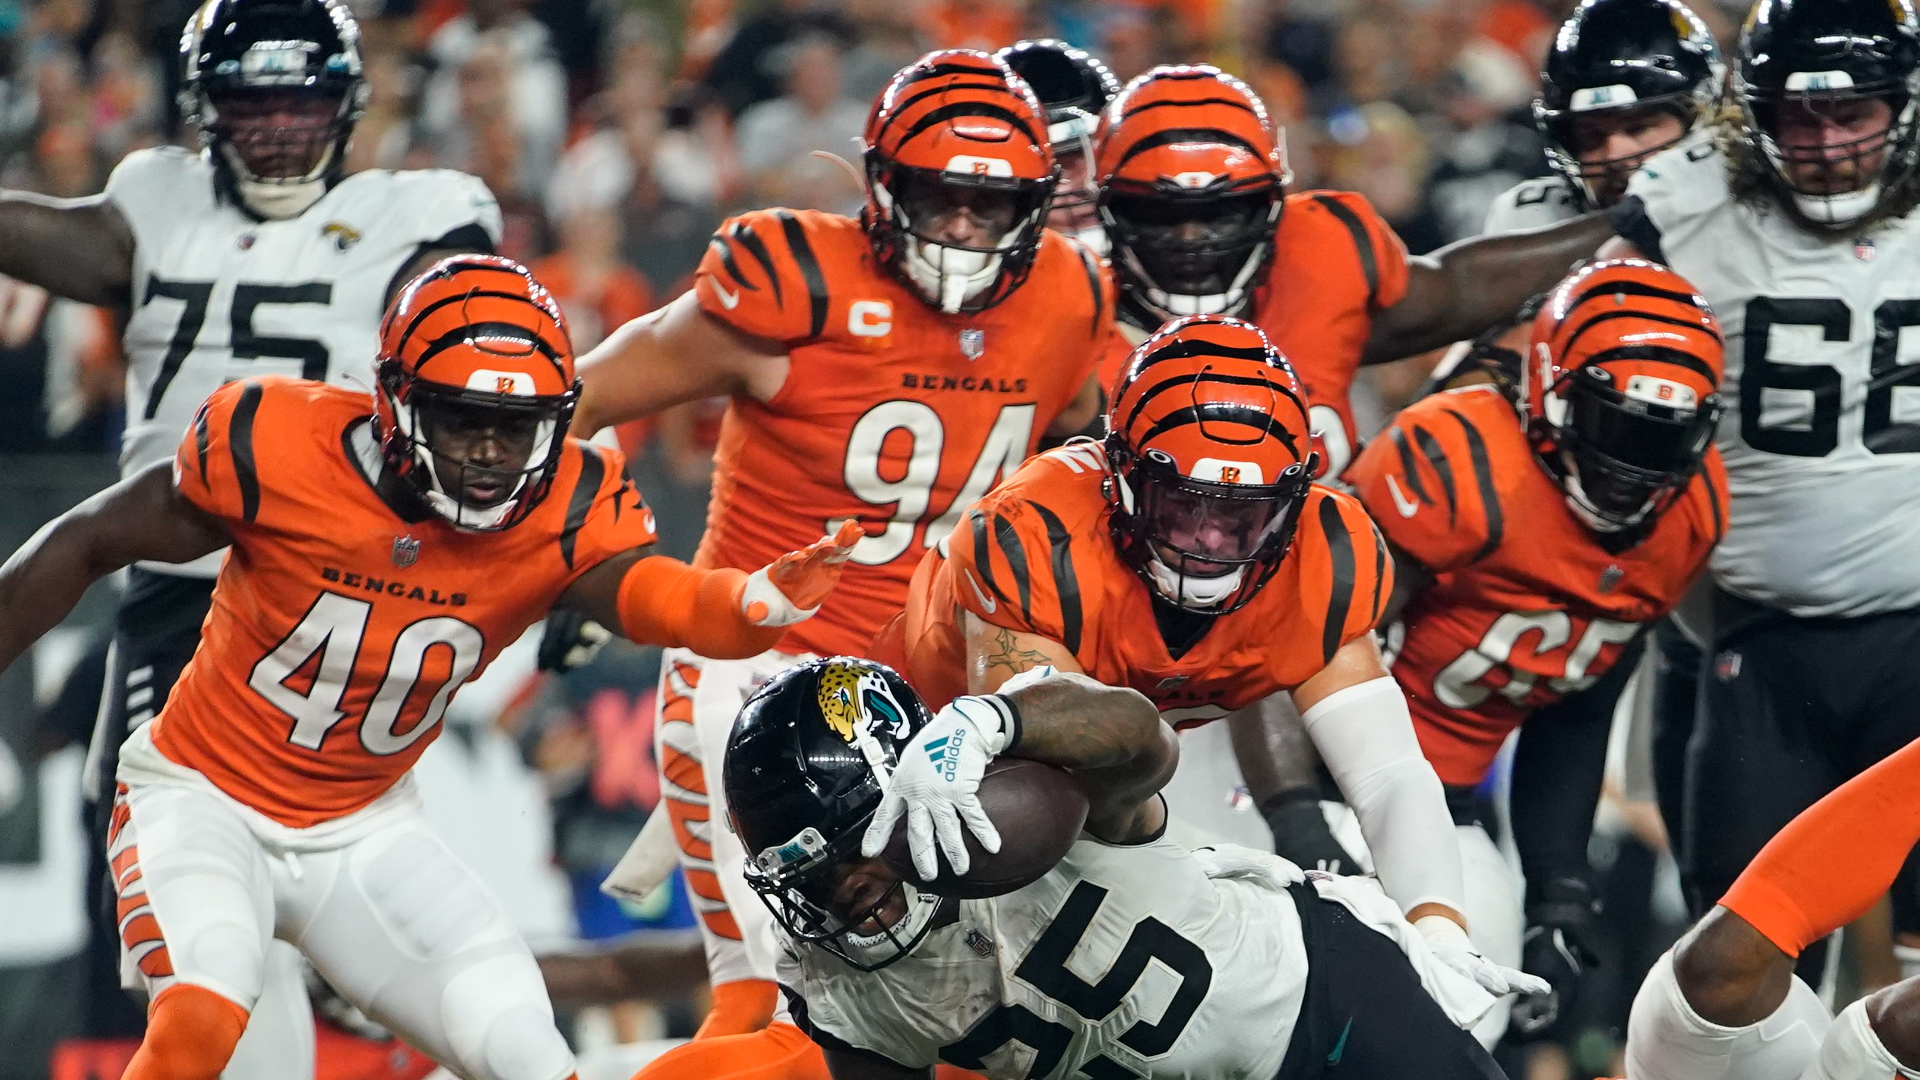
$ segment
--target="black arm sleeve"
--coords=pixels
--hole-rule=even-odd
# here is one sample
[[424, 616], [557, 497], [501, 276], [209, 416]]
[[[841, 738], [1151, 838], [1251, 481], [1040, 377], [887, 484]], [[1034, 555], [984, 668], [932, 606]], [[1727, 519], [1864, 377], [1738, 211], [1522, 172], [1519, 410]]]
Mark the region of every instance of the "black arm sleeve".
[[1536, 711], [1523, 725], [1513, 764], [1511, 795], [1513, 834], [1527, 884], [1529, 907], [1542, 898], [1540, 892], [1556, 880], [1572, 878], [1585, 882], [1590, 876], [1587, 847], [1604, 776], [1608, 740], [1615, 706], [1643, 651], [1644, 633], [1627, 646], [1610, 670], [1592, 686]]
[[1609, 220], [1618, 236], [1634, 245], [1645, 256], [1652, 261], [1666, 263], [1662, 247], [1660, 230], [1647, 214], [1643, 203], [1638, 195], [1626, 197], [1608, 211]]

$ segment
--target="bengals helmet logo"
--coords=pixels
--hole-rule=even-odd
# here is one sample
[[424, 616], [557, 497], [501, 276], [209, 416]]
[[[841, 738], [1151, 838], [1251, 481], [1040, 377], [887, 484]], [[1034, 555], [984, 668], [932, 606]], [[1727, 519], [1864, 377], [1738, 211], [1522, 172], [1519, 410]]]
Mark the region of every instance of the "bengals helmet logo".
[[1242, 473], [1240, 468], [1236, 466], [1222, 466], [1221, 470], [1220, 481], [1229, 484], [1236, 484], [1240, 482]]
[[510, 376], [497, 376], [495, 382], [495, 393], [504, 395], [513, 393], [515, 386], [515, 380]]

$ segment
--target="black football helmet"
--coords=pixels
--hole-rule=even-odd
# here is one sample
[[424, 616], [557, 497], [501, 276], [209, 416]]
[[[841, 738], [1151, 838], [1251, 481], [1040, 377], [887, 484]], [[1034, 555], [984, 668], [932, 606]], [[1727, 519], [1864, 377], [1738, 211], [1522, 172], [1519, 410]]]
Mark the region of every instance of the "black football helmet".
[[[927, 933], [941, 900], [900, 880], [864, 910], [842, 915], [831, 901], [841, 866], [860, 860], [859, 848], [866, 828], [881, 803], [883, 788], [908, 740], [932, 719], [924, 703], [897, 672], [871, 661], [844, 656], [809, 662], [779, 673], [746, 702], [734, 724], [725, 751], [723, 782], [731, 825], [747, 855], [745, 878], [794, 940], [818, 945], [862, 971], [877, 970], [907, 955]], [[904, 896], [906, 916], [872, 934], [857, 934], [858, 927], [893, 902], [897, 893]]]
[[1549, 165], [1568, 180], [1582, 210], [1616, 201], [1633, 166], [1672, 142], [1621, 158], [1583, 165], [1578, 156], [1576, 124], [1597, 114], [1655, 107], [1672, 112], [1683, 124], [1682, 136], [1712, 119], [1724, 72], [1718, 48], [1704, 23], [1679, 0], [1584, 0], [1559, 29], [1548, 51], [1541, 74], [1542, 89], [1534, 104], [1534, 120], [1546, 143]]
[[208, 0], [189, 21], [181, 37], [182, 87], [178, 100], [183, 118], [198, 128], [224, 190], [244, 209], [263, 220], [297, 217], [341, 177], [348, 139], [363, 112], [368, 92], [362, 69], [358, 26], [343, 0]]
[[1079, 240], [1103, 256], [1109, 248], [1096, 208], [1098, 191], [1092, 176], [1091, 140], [1105, 106], [1122, 90], [1119, 80], [1098, 57], [1056, 39], [1031, 39], [1001, 49], [996, 55], [1028, 83], [1046, 111], [1049, 138], [1061, 170], [1048, 225]]
[[[1816, 229], [1850, 228], [1875, 212], [1912, 175], [1920, 149], [1920, 121], [1916, 117], [1916, 91], [1920, 91], [1920, 23], [1911, 0], [1758, 0], [1743, 28], [1731, 88], [1743, 112], [1743, 141], [1782, 204], [1800, 223]], [[1781, 143], [1778, 124], [1784, 108], [1825, 110], [1863, 99], [1884, 100], [1891, 109], [1887, 130], [1839, 147], [1821, 148], [1830, 161], [1838, 150], [1860, 171], [1861, 181], [1845, 191], [1815, 190], [1795, 181], [1787, 164], [1804, 148]]]

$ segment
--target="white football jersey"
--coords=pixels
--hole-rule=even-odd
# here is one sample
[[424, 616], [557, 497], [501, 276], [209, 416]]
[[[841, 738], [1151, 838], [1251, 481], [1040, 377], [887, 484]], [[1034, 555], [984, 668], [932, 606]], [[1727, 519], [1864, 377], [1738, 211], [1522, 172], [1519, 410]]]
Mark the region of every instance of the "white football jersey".
[[876, 972], [862, 973], [822, 949], [790, 942], [778, 965], [780, 982], [805, 1003], [804, 1026], [914, 1068], [946, 1061], [999, 1080], [1128, 1077], [1200, 1080], [1273, 1077], [1284, 1058], [1304, 998], [1307, 963], [1297, 907], [1288, 893], [1257, 878], [1212, 876], [1201, 856], [1164, 837], [1149, 843], [1117, 847], [1082, 837], [1053, 871], [1022, 890], [991, 900], [960, 901], [958, 922], [932, 930], [910, 955]]
[[[502, 219], [496, 200], [478, 178], [447, 170], [361, 172], [343, 179], [303, 214], [289, 220], [257, 221], [215, 194], [214, 168], [204, 154], [169, 147], [132, 152], [115, 168], [105, 193], [125, 216], [134, 237], [131, 307], [125, 331], [127, 421], [121, 456], [122, 476], [172, 456], [201, 403], [221, 384], [269, 373], [371, 387], [386, 290], [398, 271], [423, 248], [468, 226], [479, 229], [490, 246], [502, 236]], [[189, 564], [153, 567], [171, 573], [213, 577], [219, 566], [219, 553]]]
[[1640, 202], [1617, 221], [1622, 235], [1688, 278], [1712, 304], [1726, 337], [1724, 410], [1717, 435], [1729, 476], [1731, 519], [1713, 558], [1714, 579], [1728, 591], [1800, 617], [1859, 616], [1920, 606], [1920, 343], [1920, 215], [1884, 222], [1856, 234], [1821, 235], [1798, 227], [1777, 207], [1737, 203], [1729, 193], [1726, 163], [1708, 133], [1701, 133], [1650, 160], [1630, 181], [1627, 194]]
[[1484, 235], [1496, 235], [1549, 226], [1580, 216], [1583, 212], [1577, 199], [1571, 182], [1561, 174], [1526, 179], [1498, 196], [1490, 206], [1482, 231]]

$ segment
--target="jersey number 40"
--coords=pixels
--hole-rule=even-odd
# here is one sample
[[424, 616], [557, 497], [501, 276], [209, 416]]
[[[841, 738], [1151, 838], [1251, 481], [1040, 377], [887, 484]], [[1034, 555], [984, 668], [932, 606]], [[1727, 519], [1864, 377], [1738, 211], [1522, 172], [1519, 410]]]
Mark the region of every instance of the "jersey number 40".
[[[942, 466], [947, 433], [940, 415], [923, 401], [892, 400], [876, 405], [861, 416], [850, 432], [844, 466], [844, 480], [848, 491], [868, 505], [892, 508], [884, 532], [861, 539], [850, 558], [864, 565], [884, 565], [907, 553], [929, 510]], [[921, 548], [930, 548], [952, 531], [964, 511], [987, 494], [1002, 475], [1011, 474], [1028, 455], [1037, 407], [1031, 403], [1002, 406], [960, 489], [941, 514], [923, 529]], [[896, 479], [888, 479], [882, 466], [883, 450], [906, 439], [905, 466]], [[839, 519], [825, 523], [829, 535], [839, 527]]]
[[[288, 742], [318, 752], [328, 732], [348, 715], [339, 707], [355, 672], [373, 604], [323, 591], [292, 631], [252, 668], [248, 685], [294, 721]], [[438, 724], [453, 692], [475, 673], [484, 652], [484, 637], [476, 627], [451, 616], [435, 616], [413, 622], [400, 631], [392, 643], [386, 670], [358, 726], [360, 743], [369, 754], [394, 755], [413, 745]], [[450, 651], [449, 671], [417, 721], [400, 731], [400, 717], [419, 681], [429, 650], [438, 646]], [[303, 692], [294, 684], [298, 673], [311, 673], [311, 684]]]

